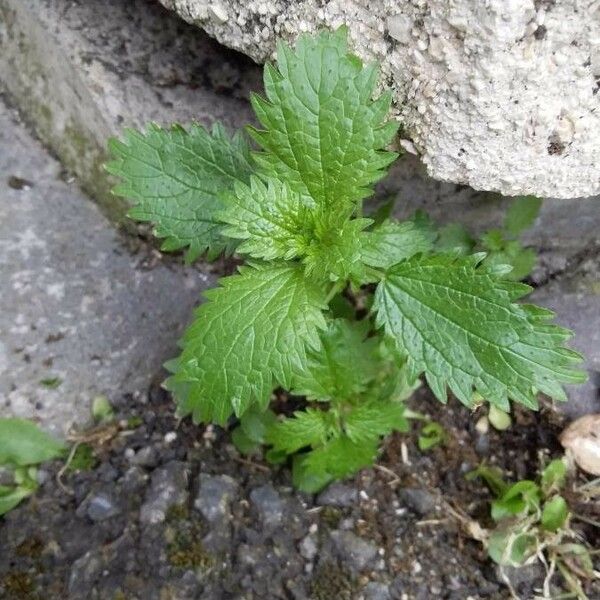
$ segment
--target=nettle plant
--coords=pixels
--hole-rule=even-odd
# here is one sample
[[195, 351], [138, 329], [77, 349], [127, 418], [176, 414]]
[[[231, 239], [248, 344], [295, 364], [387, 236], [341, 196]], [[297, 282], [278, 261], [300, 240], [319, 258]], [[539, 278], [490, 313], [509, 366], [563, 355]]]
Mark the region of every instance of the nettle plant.
[[[571, 333], [550, 323], [552, 313], [536, 306], [514, 303], [531, 290], [528, 286], [509, 280], [510, 266], [486, 263], [484, 253], [469, 255], [438, 249], [430, 227], [422, 219], [400, 222], [390, 217], [364, 218], [361, 205], [398, 155], [387, 150], [399, 127], [388, 119], [391, 95], [388, 91], [373, 99], [378, 75], [376, 65], [365, 65], [347, 50], [346, 29], [299, 38], [294, 50], [280, 44], [276, 67], [268, 64], [264, 72], [266, 98], [254, 95], [251, 102], [262, 129], [248, 127], [245, 131], [259, 148], [254, 151], [242, 131], [231, 138], [218, 123], [209, 134], [201, 125], [163, 129], [153, 124], [144, 132], [127, 130], [124, 141], [109, 142], [114, 159], [107, 168], [122, 180], [115, 192], [133, 200], [132, 218], [152, 222], [165, 250], [185, 249], [187, 260], [235, 252], [249, 262], [208, 293], [181, 342], [181, 355], [170, 363], [166, 387], [173, 392], [181, 415], [192, 415], [194, 421], [226, 425], [234, 414], [242, 425], [233, 435], [239, 447], [251, 451], [258, 444], [268, 445], [267, 458], [276, 463], [293, 454], [294, 480], [300, 488], [314, 492], [332, 480], [348, 476], [375, 461], [382, 436], [407, 429], [403, 402], [422, 373], [437, 399], [447, 402], [447, 387], [468, 408], [483, 398], [507, 412], [510, 399], [535, 410], [537, 392], [565, 401], [561, 383], [583, 382], [584, 374], [574, 369], [581, 356], [562, 346]], [[306, 407], [282, 419], [268, 409], [276, 387], [306, 398]]]

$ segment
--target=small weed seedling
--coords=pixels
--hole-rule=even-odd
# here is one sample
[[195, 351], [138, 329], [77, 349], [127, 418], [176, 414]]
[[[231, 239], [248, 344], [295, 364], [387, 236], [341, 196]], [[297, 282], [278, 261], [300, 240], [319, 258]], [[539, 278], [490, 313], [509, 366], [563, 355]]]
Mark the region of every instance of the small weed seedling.
[[14, 418], [0, 419], [0, 468], [5, 468], [12, 472], [13, 483], [9, 485], [0, 485], [0, 516], [18, 505], [21, 501], [35, 492], [38, 486], [36, 478], [37, 471], [36, 466], [44, 462], [62, 456], [65, 450], [64, 446], [42, 431], [30, 421]]
[[[531, 196], [523, 196], [513, 200], [507, 211], [502, 228], [486, 231], [478, 240], [461, 223], [451, 223], [440, 228], [436, 239], [435, 246], [438, 251], [450, 251], [466, 256], [475, 252], [486, 252], [483, 264], [489, 267], [499, 267], [504, 264], [513, 267], [503, 275], [508, 279], [515, 281], [519, 281], [527, 277], [535, 264], [536, 256], [532, 249], [524, 247], [520, 237], [534, 222], [539, 212], [541, 204], [541, 199]], [[417, 216], [424, 225], [434, 229], [434, 225], [424, 213]]]
[[[511, 244], [522, 226], [508, 221], [505, 235], [491, 235], [485, 246], [506, 256], [493, 261], [482, 252], [468, 255], [442, 246], [421, 218], [402, 222], [381, 214], [365, 218], [361, 205], [398, 155], [386, 149], [397, 133], [398, 123], [387, 120], [391, 99], [389, 91], [374, 99], [378, 71], [348, 52], [345, 29], [300, 37], [294, 49], [280, 45], [276, 65], [264, 67], [265, 99], [255, 94], [251, 102], [262, 128], [245, 130], [257, 147], [253, 151], [242, 131], [231, 138], [219, 124], [210, 133], [198, 124], [164, 129], [152, 124], [145, 132], [127, 130], [123, 141], [112, 140], [109, 171], [122, 179], [115, 192], [133, 200], [132, 218], [152, 222], [165, 250], [185, 249], [187, 261], [234, 251], [249, 263], [208, 293], [181, 342], [181, 355], [167, 365], [172, 374], [165, 384], [177, 399], [180, 415], [192, 414], [194, 421], [226, 424], [233, 414], [242, 422], [233, 439], [248, 452], [261, 443], [269, 446], [268, 457], [275, 463], [293, 455], [294, 480], [300, 488], [314, 492], [333, 479], [346, 477], [375, 461], [382, 436], [407, 428], [402, 403], [422, 373], [436, 397], [446, 403], [448, 387], [465, 406], [474, 406], [474, 392], [506, 412], [511, 399], [535, 410], [538, 391], [564, 401], [563, 383], [583, 382], [584, 374], [574, 368], [581, 356], [563, 346], [571, 333], [550, 323], [552, 313], [536, 306], [515, 303], [531, 289], [510, 279]], [[281, 419], [269, 411], [272, 392], [277, 386], [307, 399], [307, 407]]]
[[579, 542], [577, 535], [570, 527], [570, 512], [567, 502], [561, 493], [565, 485], [567, 470], [564, 460], [556, 459], [549, 463], [542, 472], [539, 481], [523, 480], [511, 485], [506, 484], [499, 469], [483, 465], [466, 476], [470, 479], [482, 477], [496, 498], [491, 505], [491, 516], [496, 525], [487, 538], [488, 555], [499, 565], [519, 567], [539, 559], [546, 568], [547, 575], [544, 586], [544, 598], [550, 598], [550, 581], [558, 568], [574, 597], [585, 599], [580, 580], [595, 577], [591, 556], [586, 546]]

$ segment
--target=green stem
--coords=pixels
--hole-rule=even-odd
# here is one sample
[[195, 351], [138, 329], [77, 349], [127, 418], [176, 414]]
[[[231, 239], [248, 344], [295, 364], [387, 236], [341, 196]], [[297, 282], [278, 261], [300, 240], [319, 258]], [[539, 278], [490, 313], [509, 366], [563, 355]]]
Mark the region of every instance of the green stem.
[[326, 304], [329, 304], [333, 297], [338, 293], [345, 287], [346, 283], [344, 280], [339, 280], [333, 284], [326, 298]]

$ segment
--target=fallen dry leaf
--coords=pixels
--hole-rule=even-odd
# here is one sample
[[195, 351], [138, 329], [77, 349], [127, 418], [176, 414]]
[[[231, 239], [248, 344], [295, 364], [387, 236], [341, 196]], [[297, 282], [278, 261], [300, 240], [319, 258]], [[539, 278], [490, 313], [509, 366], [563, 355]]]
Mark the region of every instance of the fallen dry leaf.
[[581, 417], [570, 424], [563, 432], [560, 437], [560, 441], [564, 448], [570, 452], [578, 466], [583, 470], [594, 475], [600, 475], [600, 414], [592, 414]]

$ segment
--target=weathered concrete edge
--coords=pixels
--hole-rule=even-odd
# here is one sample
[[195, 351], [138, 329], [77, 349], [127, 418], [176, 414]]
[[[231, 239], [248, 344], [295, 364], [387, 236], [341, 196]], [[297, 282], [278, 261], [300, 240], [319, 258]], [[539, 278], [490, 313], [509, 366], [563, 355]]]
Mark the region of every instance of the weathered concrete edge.
[[106, 139], [113, 131], [93, 99], [80, 75], [51, 32], [43, 28], [42, 23], [36, 20], [19, 0], [0, 0], [0, 26], [3, 30], [0, 36], [0, 89], [11, 103], [18, 107], [22, 116], [35, 133], [57, 156], [65, 167], [75, 175], [84, 191], [96, 199], [101, 209], [109, 219], [119, 225], [125, 225], [126, 202], [110, 193], [115, 181], [104, 171], [103, 165], [106, 161]]

